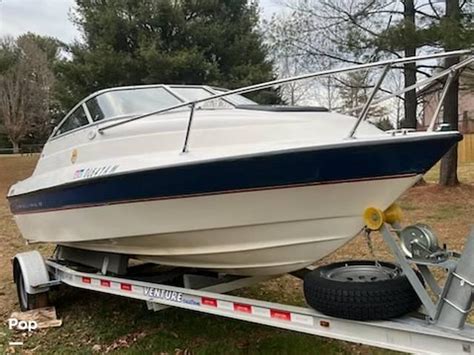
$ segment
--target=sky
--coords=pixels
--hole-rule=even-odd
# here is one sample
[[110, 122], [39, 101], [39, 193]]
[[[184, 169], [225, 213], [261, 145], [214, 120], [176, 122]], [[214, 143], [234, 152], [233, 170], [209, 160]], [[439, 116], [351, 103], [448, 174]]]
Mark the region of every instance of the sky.
[[[70, 20], [71, 8], [75, 5], [75, 0], [0, 0], [0, 37], [7, 35], [16, 36], [29, 31], [42, 35], [47, 35], [55, 37], [67, 43], [80, 39], [80, 34]], [[281, 7], [277, 5], [279, 0], [260, 0], [260, 5], [262, 9], [262, 13], [265, 18], [270, 18], [272, 14], [278, 11]]]

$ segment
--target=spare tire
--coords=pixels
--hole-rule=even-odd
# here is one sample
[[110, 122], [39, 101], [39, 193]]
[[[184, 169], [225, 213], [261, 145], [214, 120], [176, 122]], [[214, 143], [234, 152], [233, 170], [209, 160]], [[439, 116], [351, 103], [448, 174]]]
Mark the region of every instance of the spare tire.
[[379, 320], [397, 317], [418, 309], [421, 303], [413, 288], [399, 266], [386, 262], [378, 262], [367, 260], [355, 260], [330, 264], [314, 270], [306, 274], [304, 280], [304, 293], [307, 303], [313, 308], [327, 315], [341, 318], [357, 320]]

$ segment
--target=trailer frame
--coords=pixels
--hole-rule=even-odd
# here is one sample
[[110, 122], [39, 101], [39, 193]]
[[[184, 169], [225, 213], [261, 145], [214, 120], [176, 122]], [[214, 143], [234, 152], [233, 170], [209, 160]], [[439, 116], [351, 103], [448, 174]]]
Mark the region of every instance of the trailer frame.
[[[393, 350], [421, 354], [474, 354], [474, 326], [465, 324], [465, 316], [462, 326], [452, 327], [450, 323], [436, 321], [442, 315], [455, 316], [457, 323], [461, 312], [446, 301], [453, 290], [466, 291], [465, 287], [470, 287], [472, 292], [472, 282], [456, 273], [455, 264], [450, 264], [447, 286], [439, 289], [436, 317], [433, 317], [433, 309], [425, 309], [425, 313], [416, 313], [395, 319], [383, 321], [356, 321], [331, 317], [309, 308], [276, 303], [229, 295], [225, 293], [262, 282], [279, 276], [264, 276], [242, 277], [218, 274], [183, 268], [178, 273], [182, 279], [182, 286], [173, 286], [167, 283], [166, 273], [157, 276], [160, 282], [149, 281], [136, 275], [107, 276], [108, 257], [104, 257], [105, 266], [92, 272], [78, 270], [77, 264], [58, 259], [60, 252], [56, 252], [53, 259], [44, 260], [36, 250], [16, 255], [14, 259], [21, 268], [20, 272], [29, 274], [23, 280], [34, 280], [34, 284], [30, 283], [25, 287], [33, 293], [43, 293], [60, 284], [145, 301], [149, 310], [160, 311], [169, 307], [173, 307], [195, 311], [318, 336], [368, 345]], [[388, 225], [384, 224], [380, 231], [404, 269], [408, 270], [408, 262], [417, 263], [398, 253], [399, 247], [391, 238], [394, 233]], [[472, 260], [473, 248], [469, 249], [468, 245], [474, 245], [474, 227], [466, 244], [467, 255], [461, 256], [461, 260]], [[313, 268], [307, 268], [291, 274], [301, 278]], [[43, 273], [38, 274], [35, 270], [43, 270], [46, 267], [49, 277], [45, 278]], [[421, 285], [413, 285], [417, 292], [427, 292]], [[442, 313], [443, 306], [447, 304], [447, 309]], [[427, 263], [421, 263], [422, 269]], [[431, 288], [437, 288], [430, 282]], [[176, 277], [176, 272], [169, 274]]]

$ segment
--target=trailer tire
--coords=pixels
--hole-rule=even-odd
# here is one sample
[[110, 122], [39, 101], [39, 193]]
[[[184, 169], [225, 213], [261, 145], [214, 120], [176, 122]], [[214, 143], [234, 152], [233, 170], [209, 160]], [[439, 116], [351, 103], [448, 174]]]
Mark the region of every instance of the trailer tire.
[[14, 275], [17, 292], [18, 299], [21, 311], [23, 312], [39, 308], [46, 307], [49, 305], [48, 293], [44, 292], [35, 294], [29, 294], [26, 290], [25, 283], [22, 271], [19, 263], [15, 260], [14, 267]]
[[327, 315], [341, 318], [357, 320], [380, 320], [398, 317], [418, 309], [421, 303], [416, 293], [407, 278], [396, 264], [384, 262], [376, 262], [368, 260], [355, 260], [326, 265], [306, 274], [304, 281], [304, 293], [306, 301], [311, 307]]

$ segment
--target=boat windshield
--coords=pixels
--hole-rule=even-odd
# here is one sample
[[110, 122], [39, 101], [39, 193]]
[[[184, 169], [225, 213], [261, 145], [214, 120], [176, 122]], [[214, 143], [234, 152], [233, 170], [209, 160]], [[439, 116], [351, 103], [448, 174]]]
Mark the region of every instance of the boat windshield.
[[[215, 95], [216, 93], [202, 87], [191, 87], [175, 86], [171, 86], [171, 90], [176, 93], [187, 101], [192, 101], [206, 98]], [[230, 102], [225, 99], [213, 99], [215, 100], [206, 101], [197, 105], [197, 107], [205, 109], [233, 108], [233, 106]]]
[[[234, 104], [237, 105], [257, 105], [257, 103], [241, 95], [237, 94], [233, 94], [226, 97], [226, 98]], [[211, 88], [218, 94], [223, 93], [229, 91], [229, 90], [218, 88]]]
[[[228, 90], [220, 88], [208, 87], [177, 86], [171, 86], [172, 91], [176, 93], [188, 101], [202, 99], [210, 96], [227, 92]], [[221, 108], [231, 108], [236, 105], [257, 105], [257, 103], [241, 95], [235, 94], [219, 99], [212, 100], [202, 103], [198, 106], [206, 109]]]
[[[114, 89], [100, 93], [78, 106], [73, 112], [68, 114], [66, 117], [55, 130], [52, 136], [57, 136], [78, 129], [91, 123], [88, 117], [88, 113], [93, 122], [97, 122], [106, 119], [131, 116], [145, 114], [181, 104], [188, 101], [193, 101], [206, 98], [227, 91], [224, 89], [216, 88], [212, 88], [205, 86], [195, 86], [174, 85], [167, 87], [162, 86], [142, 87], [131, 87]], [[256, 103], [240, 95], [234, 94], [224, 98], [220, 98], [207, 101], [197, 104], [197, 108], [208, 109], [233, 108], [234, 106], [244, 104], [256, 104]]]
[[[87, 101], [86, 104], [92, 119], [95, 122], [108, 118], [142, 114], [155, 111], [181, 103], [183, 101], [192, 101], [205, 98], [217, 94], [225, 92], [225, 89], [208, 89], [203, 87], [185, 86], [171, 86], [169, 91], [162, 87], [142, 88], [138, 88], [119, 90], [115, 90], [103, 93]], [[205, 109], [232, 108], [236, 105], [243, 104], [256, 104], [256, 103], [240, 95], [230, 95], [228, 99], [218, 99], [207, 101], [197, 105], [199, 107]]]
[[163, 88], [155, 87], [153, 88], [144, 88], [120, 90], [109, 91], [99, 95], [87, 101], [86, 104], [92, 119], [94, 122], [102, 120], [107, 118], [123, 116], [142, 114], [155, 111], [181, 103], [178, 98]]

